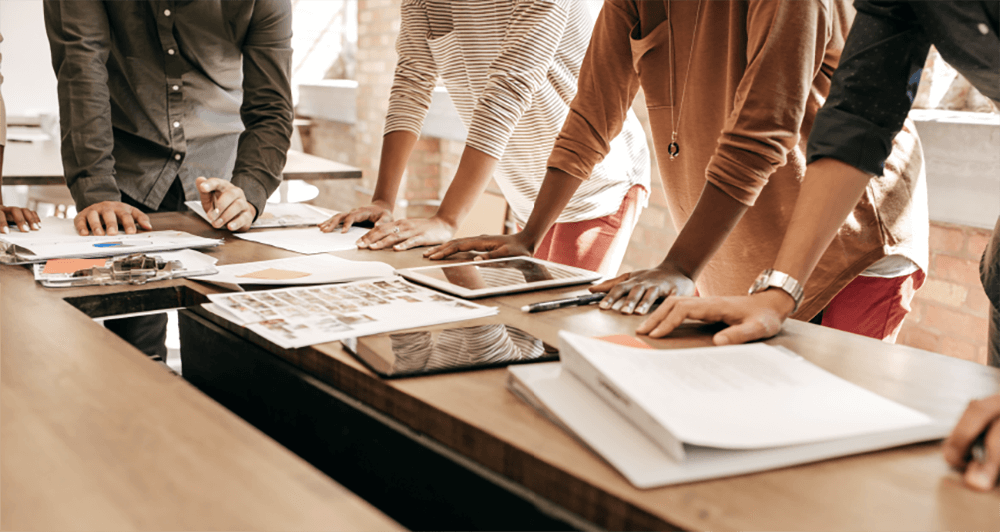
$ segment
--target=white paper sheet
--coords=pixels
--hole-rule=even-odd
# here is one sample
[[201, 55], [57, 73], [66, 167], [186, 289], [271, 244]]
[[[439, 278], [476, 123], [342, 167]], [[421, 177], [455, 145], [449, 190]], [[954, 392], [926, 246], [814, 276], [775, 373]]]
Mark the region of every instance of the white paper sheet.
[[219, 266], [217, 275], [200, 276], [197, 280], [219, 283], [245, 285], [249, 284], [270, 285], [297, 285], [324, 284], [392, 276], [394, 270], [390, 265], [380, 262], [352, 261], [324, 254], [320, 254], [238, 264]]
[[180, 231], [150, 231], [127, 235], [123, 233], [113, 236], [80, 236], [76, 233], [71, 220], [47, 219], [41, 222], [41, 230], [24, 233], [13, 231], [7, 234], [0, 234], [0, 242], [14, 244], [31, 252], [18, 255], [26, 262], [38, 262], [53, 258], [79, 258], [112, 256], [135, 253], [145, 253], [195, 248], [211, 247], [221, 244], [223, 240], [203, 238]]
[[[336, 212], [301, 203], [266, 203], [264, 210], [252, 224], [251, 229], [305, 226], [314, 226], [330, 218]], [[189, 209], [197, 214], [207, 222], [211, 223], [206, 214], [200, 200], [184, 202]]]
[[324, 285], [230, 294], [217, 294], [208, 296], [214, 305], [224, 311], [217, 314], [246, 327], [275, 344], [284, 348], [295, 348], [349, 338], [477, 318], [497, 314], [496, 308], [479, 305], [408, 283], [398, 277], [334, 285]]
[[324, 233], [314, 226], [310, 228], [257, 231], [234, 234], [239, 238], [264, 244], [304, 254], [316, 254], [357, 249], [356, 241], [370, 230], [353, 226], [347, 233], [341, 233], [339, 229], [329, 233]]
[[801, 445], [755, 450], [729, 450], [686, 445], [686, 458], [682, 461], [675, 460], [651, 441], [636, 427], [570, 373], [562, 370], [559, 362], [510, 366], [508, 386], [513, 392], [577, 438], [603, 458], [637, 488], [642, 489], [769, 470], [831, 458], [943, 438], [949, 433], [954, 420], [941, 420], [911, 428]]
[[[666, 428], [675, 438], [687, 444], [730, 449], [749, 449], [794, 445], [914, 427], [930, 423], [928, 416], [887, 399], [827, 372], [789, 351], [762, 344], [670, 350], [649, 350], [626, 347], [562, 331], [560, 335], [560, 352], [564, 367], [607, 400], [614, 394], [628, 398], [609, 402], [650, 435], [656, 439], [656, 424]], [[638, 416], [626, 403], [632, 403], [646, 414]]]

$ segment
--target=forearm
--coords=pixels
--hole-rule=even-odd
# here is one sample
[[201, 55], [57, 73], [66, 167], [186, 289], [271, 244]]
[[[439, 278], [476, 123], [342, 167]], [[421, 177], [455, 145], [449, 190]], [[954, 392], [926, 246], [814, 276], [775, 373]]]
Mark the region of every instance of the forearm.
[[455, 228], [460, 225], [485, 189], [497, 163], [497, 159], [477, 149], [467, 146], [463, 153], [454, 179], [449, 187], [435, 216]]
[[823, 158], [809, 165], [793, 213], [789, 226], [774, 264], [774, 269], [785, 273], [804, 284], [840, 228], [860, 199], [870, 179], [870, 175], [847, 164], [832, 158]]
[[738, 201], [710, 182], [706, 182], [698, 202], [663, 262], [669, 262], [689, 278], [695, 280], [746, 212], [748, 206]]
[[390, 210], [394, 208], [398, 192], [408, 159], [419, 137], [408, 131], [401, 131], [390, 132], [384, 136], [376, 185], [372, 199], [372, 203], [384, 203]]
[[0, 205], [3, 205], [2, 192], [3, 165], [3, 161], [4, 151], [5, 145], [0, 145]]
[[541, 241], [558, 218], [581, 184], [581, 180], [559, 169], [549, 168], [544, 179], [530, 216], [522, 233], [524, 237], [537, 246]]

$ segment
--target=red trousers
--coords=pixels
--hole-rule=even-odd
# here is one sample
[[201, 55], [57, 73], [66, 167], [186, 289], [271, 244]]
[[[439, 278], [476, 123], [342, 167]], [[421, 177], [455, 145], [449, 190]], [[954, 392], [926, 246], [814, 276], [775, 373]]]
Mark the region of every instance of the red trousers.
[[645, 194], [644, 189], [638, 185], [632, 187], [625, 196], [618, 211], [608, 216], [579, 222], [554, 224], [535, 251], [534, 256], [541, 259], [598, 272], [607, 277], [615, 276], [621, 264], [630, 239], [641, 212], [641, 195]]
[[856, 278], [835, 296], [824, 310], [822, 317], [822, 325], [894, 343], [905, 317], [911, 310], [910, 304], [916, 292], [925, 281], [924, 271], [919, 270], [909, 275], [892, 278], [866, 277], [860, 276]]

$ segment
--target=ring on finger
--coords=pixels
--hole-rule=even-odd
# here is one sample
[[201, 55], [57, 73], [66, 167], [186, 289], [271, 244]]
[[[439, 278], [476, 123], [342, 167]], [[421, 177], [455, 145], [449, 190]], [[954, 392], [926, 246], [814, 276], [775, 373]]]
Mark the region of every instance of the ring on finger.
[[395, 226], [392, 231], [394, 234], [398, 234], [400, 231], [400, 230], [399, 226]]

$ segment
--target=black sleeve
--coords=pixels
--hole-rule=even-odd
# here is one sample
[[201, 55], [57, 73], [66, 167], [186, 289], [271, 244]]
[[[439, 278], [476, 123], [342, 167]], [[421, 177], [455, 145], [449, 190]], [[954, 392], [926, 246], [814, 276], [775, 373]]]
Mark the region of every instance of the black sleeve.
[[811, 162], [824, 157], [831, 157], [873, 175], [882, 175], [884, 163], [891, 151], [893, 138], [900, 130], [912, 104], [930, 43], [906, 2], [856, 1], [858, 13], [845, 44], [840, 64], [834, 74], [828, 100], [817, 115], [808, 141], [807, 161]]

